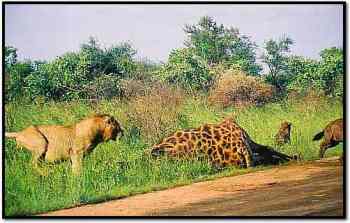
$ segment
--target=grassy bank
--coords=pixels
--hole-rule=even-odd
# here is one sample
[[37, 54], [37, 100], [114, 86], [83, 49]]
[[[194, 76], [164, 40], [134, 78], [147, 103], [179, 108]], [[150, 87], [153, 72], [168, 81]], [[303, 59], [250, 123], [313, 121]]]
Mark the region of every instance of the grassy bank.
[[[5, 140], [5, 216], [29, 215], [91, 202], [97, 202], [123, 196], [180, 185], [221, 176], [240, 174], [261, 169], [262, 167], [246, 169], [228, 168], [220, 172], [215, 172], [207, 162], [202, 161], [188, 162], [190, 161], [152, 160], [144, 156], [144, 149], [148, 148], [156, 141], [142, 136], [129, 122], [130, 118], [127, 114], [130, 108], [128, 103], [117, 101], [105, 101], [93, 105], [83, 102], [35, 104], [12, 103], [5, 106], [6, 131], [17, 131], [33, 124], [59, 124], [68, 125], [95, 112], [112, 114], [118, 119], [126, 130], [126, 136], [118, 141], [100, 144], [95, 151], [84, 159], [84, 171], [81, 177], [75, 179], [70, 173], [70, 162], [64, 162], [55, 165], [49, 164], [42, 164], [43, 169], [48, 172], [48, 176], [40, 176], [32, 169], [29, 152], [17, 149], [13, 140]], [[273, 140], [281, 121], [286, 120], [292, 122], [291, 143], [277, 149], [288, 154], [300, 153], [305, 160], [317, 159], [319, 142], [313, 142], [312, 137], [318, 132], [330, 121], [342, 116], [343, 110], [341, 103], [322, 100], [306, 101], [291, 101], [287, 103], [269, 104], [262, 107], [252, 107], [244, 109], [231, 109], [221, 110], [208, 106], [203, 100], [191, 98], [186, 100], [181, 106], [179, 112], [181, 118], [172, 120], [172, 129], [195, 127], [207, 122], [215, 123], [220, 121], [222, 117], [235, 115], [238, 122], [256, 142], [273, 146]], [[335, 149], [328, 150], [325, 156], [333, 156], [342, 152], [342, 145], [338, 145]], [[163, 137], [168, 133], [158, 130]]]

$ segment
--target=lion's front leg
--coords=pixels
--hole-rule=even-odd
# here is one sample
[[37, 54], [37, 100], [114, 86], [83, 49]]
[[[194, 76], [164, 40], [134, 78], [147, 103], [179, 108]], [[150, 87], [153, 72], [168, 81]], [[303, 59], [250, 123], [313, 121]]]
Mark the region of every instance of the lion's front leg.
[[71, 154], [70, 155], [72, 166], [72, 173], [77, 176], [78, 175], [80, 175], [82, 166], [82, 161], [84, 153], [85, 143], [80, 140], [76, 140], [74, 143]]
[[82, 162], [83, 156], [83, 152], [73, 152], [73, 154], [71, 156], [72, 169], [72, 173], [77, 176], [78, 175], [80, 175], [81, 171]]
[[72, 173], [75, 175], [80, 175], [82, 166], [82, 162], [85, 152], [86, 154], [93, 145], [89, 142], [78, 139], [74, 142], [74, 144], [70, 156], [72, 164]]

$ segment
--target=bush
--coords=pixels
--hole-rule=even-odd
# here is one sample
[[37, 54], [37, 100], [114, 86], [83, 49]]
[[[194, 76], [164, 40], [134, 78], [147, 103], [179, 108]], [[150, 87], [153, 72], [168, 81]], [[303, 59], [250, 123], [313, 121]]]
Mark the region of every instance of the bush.
[[325, 49], [320, 52], [321, 59], [320, 64], [318, 71], [320, 80], [319, 79], [321, 89], [325, 91], [326, 95], [334, 96], [343, 97], [343, 81], [344, 75], [343, 50], [335, 47]]
[[31, 65], [31, 62], [27, 61], [23, 62], [20, 62], [6, 68], [5, 77], [5, 101], [10, 101], [15, 99], [24, 95], [24, 91], [25, 81], [26, 77], [32, 72], [33, 72], [33, 69]]
[[78, 54], [74, 53], [66, 53], [49, 63], [42, 65], [35, 71], [30, 74], [26, 79], [27, 90], [31, 98], [41, 97], [42, 96], [47, 99], [62, 100], [67, 100], [75, 98], [82, 96], [81, 90], [81, 86], [88, 83], [88, 79], [85, 72], [80, 72], [79, 68], [84, 61]]
[[159, 72], [160, 79], [172, 84], [180, 86], [187, 90], [191, 91], [198, 90], [202, 90], [207, 91], [213, 82], [213, 77], [214, 76], [210, 75], [208, 66], [205, 60], [194, 54], [193, 50], [184, 48], [186, 49], [181, 49], [175, 50], [171, 52], [169, 58], [168, 63], [163, 66]]
[[161, 68], [161, 64], [159, 63], [154, 62], [146, 58], [141, 58], [143, 59], [140, 59], [135, 62], [136, 66], [135, 70], [130, 77], [131, 79], [147, 81], [150, 81], [156, 78], [156, 75], [160, 68]]
[[343, 81], [344, 77], [343, 58], [343, 50], [333, 47], [322, 50], [320, 54], [322, 60], [317, 61], [301, 57], [290, 57], [288, 65], [288, 71], [293, 77], [292, 81], [288, 85], [289, 90], [296, 90], [301, 93], [306, 92], [311, 88], [327, 95], [334, 97], [343, 97]]
[[160, 82], [154, 81], [137, 80], [133, 79], [122, 79], [120, 83], [121, 91], [121, 95], [124, 99], [129, 100], [133, 99], [139, 96], [145, 96], [149, 94], [152, 90], [161, 84]]
[[121, 79], [117, 77], [110, 75], [100, 75], [97, 77], [88, 84], [81, 86], [81, 95], [85, 98], [96, 100], [107, 99], [112, 99], [110, 98], [121, 96], [122, 94]]
[[158, 84], [160, 85], [153, 86], [149, 94], [136, 96], [133, 100], [129, 102], [129, 108], [127, 112], [128, 122], [132, 127], [137, 129], [142, 137], [149, 143], [154, 144], [164, 137], [177, 129], [177, 121], [180, 116], [180, 109], [183, 102], [184, 96], [183, 92], [179, 89], [173, 88]]
[[290, 56], [287, 60], [287, 76], [289, 76], [290, 77], [287, 84], [288, 86], [288, 91], [292, 92], [293, 91], [297, 91], [300, 93], [305, 92], [309, 89], [313, 87], [317, 81], [317, 70], [319, 65], [318, 61], [311, 59], [305, 58], [301, 56]]
[[335, 102], [338, 100], [334, 100], [328, 96], [325, 95], [325, 92], [314, 88], [311, 88], [304, 91], [293, 91], [289, 93], [287, 98], [287, 102], [294, 105], [294, 109], [298, 112], [305, 113], [311, 113], [324, 112], [321, 110], [325, 108], [321, 105], [330, 104], [332, 101]]
[[267, 102], [272, 100], [274, 95], [274, 89], [272, 86], [265, 83], [260, 78], [246, 75], [243, 71], [235, 70], [228, 70], [221, 75], [220, 75], [214, 87], [211, 91], [208, 99], [210, 104], [218, 105], [224, 108], [231, 106], [240, 107], [251, 105], [261, 105]]
[[136, 52], [129, 44], [123, 43], [102, 49], [94, 38], [90, 38], [89, 42], [83, 44], [78, 52], [72, 52], [66, 53], [50, 62], [39, 67], [26, 78], [26, 85], [30, 98], [43, 97], [55, 100], [68, 100], [86, 98], [100, 99], [103, 98], [110, 98], [114, 96], [119, 96], [120, 93], [119, 80], [130, 76], [135, 71], [136, 66], [133, 58]]

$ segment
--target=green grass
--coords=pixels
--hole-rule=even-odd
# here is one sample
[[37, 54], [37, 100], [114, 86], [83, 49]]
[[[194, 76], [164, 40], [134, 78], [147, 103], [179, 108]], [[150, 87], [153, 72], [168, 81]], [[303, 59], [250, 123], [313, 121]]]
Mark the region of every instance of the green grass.
[[[40, 176], [33, 169], [30, 163], [31, 156], [29, 152], [17, 148], [13, 140], [5, 139], [5, 216], [11, 216], [30, 215], [86, 203], [100, 202], [114, 198], [187, 184], [194, 182], [250, 172], [260, 170], [268, 167], [260, 167], [245, 169], [231, 167], [219, 172], [215, 171], [206, 161], [174, 161], [165, 159], [157, 160], [152, 160], [145, 157], [143, 151], [151, 145], [141, 137], [133, 135], [126, 116], [127, 104], [117, 101], [105, 101], [93, 106], [83, 102], [38, 104], [28, 104], [14, 103], [5, 105], [6, 117], [6, 131], [17, 131], [33, 124], [70, 124], [95, 112], [114, 114], [128, 132], [126, 136], [118, 141], [101, 144], [88, 156], [84, 160], [83, 174], [78, 179], [72, 176], [70, 170], [70, 162], [63, 162], [55, 165], [43, 163], [42, 168], [49, 173], [48, 176]], [[319, 142], [312, 142], [312, 137], [318, 132], [330, 121], [342, 116], [343, 112], [342, 104], [338, 102], [327, 102], [323, 100], [308, 106], [306, 102], [292, 103], [270, 104], [263, 107], [253, 107], [239, 110], [231, 109], [221, 110], [215, 109], [198, 99], [188, 99], [182, 107], [180, 120], [176, 120], [181, 128], [196, 127], [207, 122], [214, 123], [220, 121], [223, 117], [235, 114], [238, 122], [256, 142], [273, 146], [273, 139], [282, 120], [287, 120], [293, 123], [292, 130], [291, 143], [277, 149], [289, 154], [300, 153], [305, 160], [317, 159]], [[326, 156], [339, 155], [342, 151], [342, 143], [336, 147], [328, 150]]]

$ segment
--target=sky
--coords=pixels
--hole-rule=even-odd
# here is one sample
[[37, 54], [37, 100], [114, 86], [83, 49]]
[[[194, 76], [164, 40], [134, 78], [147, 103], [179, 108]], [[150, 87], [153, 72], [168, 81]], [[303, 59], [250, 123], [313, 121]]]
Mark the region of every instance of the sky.
[[96, 38], [106, 47], [128, 41], [136, 49], [138, 58], [148, 58], [157, 62], [161, 61], [165, 62], [172, 49], [184, 47], [186, 36], [183, 30], [185, 24], [196, 24], [201, 16], [212, 16], [218, 24], [222, 24], [226, 27], [234, 27], [239, 29], [241, 34], [247, 35], [259, 46], [258, 55], [262, 53], [261, 49], [265, 41], [269, 39], [277, 39], [286, 34], [295, 41], [290, 53], [316, 59], [319, 58], [319, 53], [322, 49], [335, 46], [343, 47], [343, 16], [342, 5], [312, 4], [216, 4], [175, 4], [167, 4], [163, 5], [151, 4], [138, 5], [134, 4], [59, 4], [12, 4], [5, 6], [5, 44], [17, 48], [19, 59], [44, 60], [51, 60], [67, 52], [77, 51], [82, 43], [87, 41], [90, 35]]

